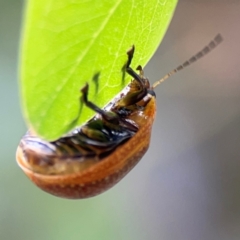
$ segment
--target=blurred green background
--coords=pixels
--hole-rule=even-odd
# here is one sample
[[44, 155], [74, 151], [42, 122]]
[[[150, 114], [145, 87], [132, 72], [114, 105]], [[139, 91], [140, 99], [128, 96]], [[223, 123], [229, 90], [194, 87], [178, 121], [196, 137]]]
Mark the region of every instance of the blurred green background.
[[193, 66], [177, 74], [157, 89], [158, 113], [153, 130], [152, 143], [148, 152], [136, 168], [116, 186], [107, 192], [94, 198], [78, 201], [60, 199], [42, 192], [29, 181], [15, 163], [15, 152], [19, 141], [26, 129], [20, 110], [17, 67], [23, 5], [22, 0], [0, 0], [0, 106], [1, 110], [0, 127], [0, 164], [0, 240], [51, 240], [76, 239], [93, 240], [97, 239], [112, 240], [143, 240], [148, 239], [155, 240], [240, 240], [240, 106], [240, 89], [239, 44], [240, 40], [239, 23], [240, 2], [236, 0], [223, 1], [205, 0], [180, 0], [170, 27], [160, 47], [145, 69], [146, 75], [150, 78], [152, 83], [188, 58], [206, 44], [219, 32], [223, 35], [224, 41], [215, 51]]

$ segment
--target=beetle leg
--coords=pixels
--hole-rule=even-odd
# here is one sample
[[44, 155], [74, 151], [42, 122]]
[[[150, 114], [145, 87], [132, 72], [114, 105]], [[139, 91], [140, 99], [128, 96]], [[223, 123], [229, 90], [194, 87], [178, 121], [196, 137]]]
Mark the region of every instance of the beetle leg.
[[142, 79], [144, 78], [144, 73], [143, 69], [141, 65], [140, 65], [135, 69], [138, 70], [140, 74], [139, 74]]
[[104, 111], [96, 105], [93, 103], [89, 101], [88, 102], [88, 97], [89, 85], [87, 82], [86, 84], [81, 90], [82, 94], [81, 99], [87, 107], [88, 107], [98, 113], [102, 115], [102, 114]]
[[144, 82], [142, 80], [141, 76], [140, 76], [130, 67], [132, 59], [133, 59], [135, 48], [134, 44], [131, 49], [127, 52], [128, 58], [126, 65], [126, 72], [136, 80], [139, 84], [141, 88], [144, 88]]
[[131, 64], [132, 59], [133, 59], [135, 48], [134, 44], [127, 52], [128, 58], [126, 65], [126, 68], [129, 68]]
[[89, 84], [87, 83], [81, 90], [82, 94], [81, 101], [83, 101], [85, 105], [94, 111], [100, 114], [105, 120], [114, 124], [118, 124], [120, 119], [118, 115], [116, 113], [108, 111], [103, 110], [96, 105], [90, 101], [88, 100], [88, 96]]
[[133, 45], [131, 49], [127, 52], [128, 58], [126, 65], [126, 72], [131, 76], [132, 76], [134, 80], [138, 83], [138, 87], [139, 89], [135, 91], [131, 91], [117, 103], [118, 107], [124, 107], [129, 106], [135, 104], [141, 100], [147, 93], [147, 89], [143, 75], [143, 71], [141, 66], [137, 66], [139, 67], [136, 69], [140, 71], [140, 75], [135, 72], [130, 66], [131, 62], [133, 58], [135, 48], [134, 45]]
[[87, 97], [88, 93], [89, 85], [87, 84], [81, 89], [82, 95], [81, 100], [83, 101], [86, 106], [93, 110], [101, 115], [104, 120], [114, 126], [119, 127], [119, 125], [121, 125], [129, 130], [136, 132], [138, 129], [138, 127], [128, 122], [123, 119], [121, 119], [117, 113], [109, 111], [105, 111], [101, 109], [93, 103], [87, 100], [89, 99]]

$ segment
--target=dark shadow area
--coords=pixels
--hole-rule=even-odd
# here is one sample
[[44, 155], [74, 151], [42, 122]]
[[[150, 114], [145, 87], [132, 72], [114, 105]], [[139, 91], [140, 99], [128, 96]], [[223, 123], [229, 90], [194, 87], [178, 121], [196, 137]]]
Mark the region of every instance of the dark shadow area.
[[[84, 104], [84, 103], [81, 98], [82, 98], [82, 89], [87, 85], [85, 85], [80, 89], [79, 96], [79, 110], [77, 115], [75, 119], [73, 119], [73, 121], [69, 124], [70, 125], [65, 128], [70, 129], [71, 129], [75, 127], [77, 122], [78, 122], [80, 116], [81, 116]], [[94, 83], [95, 87], [95, 94], [97, 94], [99, 89], [99, 83], [100, 71], [96, 73], [95, 73], [92, 78], [92, 82]], [[87, 81], [86, 82], [87, 84]]]
[[97, 94], [99, 90], [99, 83], [100, 71], [99, 71], [95, 73], [92, 78], [92, 82], [94, 83], [95, 87], [95, 94]]
[[121, 69], [122, 75], [122, 77], [121, 84], [123, 88], [125, 85], [126, 69], [126, 62]]

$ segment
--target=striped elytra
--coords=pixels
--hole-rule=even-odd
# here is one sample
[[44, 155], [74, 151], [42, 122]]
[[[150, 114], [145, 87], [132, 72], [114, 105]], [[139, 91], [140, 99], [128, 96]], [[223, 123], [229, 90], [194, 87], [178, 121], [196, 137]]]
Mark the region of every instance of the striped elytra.
[[134, 51], [134, 46], [127, 52], [128, 58], [126, 65], [126, 72], [134, 78], [131, 83], [115, 98], [103, 109], [98, 108], [95, 104], [88, 100], [88, 84], [81, 89], [82, 94], [81, 101], [88, 107], [95, 111], [96, 115], [84, 125], [76, 129], [67, 135], [53, 142], [48, 142], [39, 138], [30, 131], [22, 138], [17, 149], [16, 157], [19, 165], [30, 179], [39, 187], [43, 190], [53, 195], [65, 198], [76, 199], [86, 198], [95, 196], [109, 189], [122, 179], [139, 161], [143, 156], [147, 150], [150, 143], [152, 125], [154, 121], [156, 112], [156, 102], [154, 88], [161, 83], [171, 75], [194, 62], [200, 58], [211, 50], [222, 41], [221, 35], [217, 35], [203, 50], [199, 52], [183, 64], [176, 68], [151, 86], [148, 80], [143, 74], [141, 66], [138, 67], [139, 74], [134, 71], [130, 66]]

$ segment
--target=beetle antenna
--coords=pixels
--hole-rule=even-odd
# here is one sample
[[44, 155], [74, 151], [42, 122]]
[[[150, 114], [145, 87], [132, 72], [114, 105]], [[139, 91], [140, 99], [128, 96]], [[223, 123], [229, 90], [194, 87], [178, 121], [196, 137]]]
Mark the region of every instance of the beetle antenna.
[[171, 76], [179, 71], [195, 62], [201, 58], [212, 50], [223, 41], [221, 34], [218, 34], [211, 42], [200, 51], [189, 59], [189, 60], [186, 61], [181, 65], [174, 69], [168, 73], [162, 78], [154, 83], [152, 87], [153, 88], [157, 87], [158, 85], [162, 83]]

